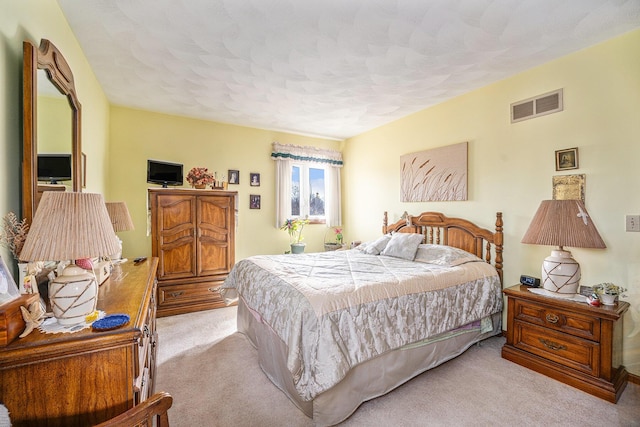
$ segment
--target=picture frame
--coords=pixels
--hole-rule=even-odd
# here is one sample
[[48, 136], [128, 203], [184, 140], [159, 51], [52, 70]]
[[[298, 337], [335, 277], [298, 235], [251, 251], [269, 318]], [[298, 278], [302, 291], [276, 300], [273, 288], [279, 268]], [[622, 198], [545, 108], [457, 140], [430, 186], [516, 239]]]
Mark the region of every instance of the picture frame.
[[16, 299], [21, 295], [15, 281], [2, 257], [0, 255], [0, 305], [12, 301]]
[[556, 167], [556, 171], [578, 169], [579, 165], [578, 160], [578, 147], [568, 149], [558, 150], [555, 151]]
[[584, 204], [585, 200], [586, 174], [576, 174], [574, 175], [558, 175], [552, 177], [552, 196], [553, 200], [581, 200]]
[[258, 173], [250, 173], [250, 186], [260, 186], [260, 174]]
[[250, 194], [250, 209], [260, 209], [261, 207], [261, 196], [252, 194], [251, 196]]
[[228, 183], [231, 185], [236, 185], [240, 183], [239, 178], [240, 180], [240, 175], [239, 170], [228, 170], [228, 174], [227, 175], [228, 179]]

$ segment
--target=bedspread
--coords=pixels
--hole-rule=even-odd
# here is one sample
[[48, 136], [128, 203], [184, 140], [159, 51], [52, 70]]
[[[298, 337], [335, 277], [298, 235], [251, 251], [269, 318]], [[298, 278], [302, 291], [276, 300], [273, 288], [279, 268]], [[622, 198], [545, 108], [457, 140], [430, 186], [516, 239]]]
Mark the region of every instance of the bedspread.
[[288, 345], [287, 366], [293, 376], [296, 389], [304, 400], [310, 400], [339, 382], [352, 367], [386, 352], [420, 341], [498, 312], [502, 309], [502, 297], [500, 280], [494, 268], [480, 259], [452, 267], [448, 267], [384, 256], [368, 255], [356, 250], [308, 254], [255, 256], [238, 261], [220, 290], [227, 303], [239, 297]]

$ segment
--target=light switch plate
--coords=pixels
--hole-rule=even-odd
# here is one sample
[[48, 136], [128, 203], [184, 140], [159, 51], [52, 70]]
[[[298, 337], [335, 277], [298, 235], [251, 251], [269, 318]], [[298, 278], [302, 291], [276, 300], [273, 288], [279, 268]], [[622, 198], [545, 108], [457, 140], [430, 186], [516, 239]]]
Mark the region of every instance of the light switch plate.
[[640, 215], [626, 215], [626, 231], [629, 232], [640, 232]]

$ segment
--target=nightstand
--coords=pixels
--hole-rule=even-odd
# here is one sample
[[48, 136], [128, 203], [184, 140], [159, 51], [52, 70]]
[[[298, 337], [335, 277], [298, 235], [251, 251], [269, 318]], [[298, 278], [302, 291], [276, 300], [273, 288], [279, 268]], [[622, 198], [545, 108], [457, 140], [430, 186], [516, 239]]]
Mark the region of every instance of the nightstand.
[[622, 363], [622, 317], [629, 307], [627, 302], [619, 302], [613, 306], [594, 307], [586, 303], [567, 300], [535, 294], [525, 286], [517, 285], [504, 290], [508, 299], [507, 340], [502, 349], [502, 357], [613, 403], [617, 402], [626, 385], [628, 374]]

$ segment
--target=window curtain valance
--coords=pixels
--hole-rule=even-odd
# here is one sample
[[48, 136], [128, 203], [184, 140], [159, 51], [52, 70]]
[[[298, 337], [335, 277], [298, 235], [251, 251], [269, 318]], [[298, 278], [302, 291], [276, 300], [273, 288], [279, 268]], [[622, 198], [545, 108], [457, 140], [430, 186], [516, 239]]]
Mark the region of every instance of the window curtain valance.
[[342, 167], [343, 163], [342, 158], [342, 153], [337, 151], [308, 146], [300, 146], [288, 144], [281, 144], [277, 142], [274, 142], [271, 157], [274, 160], [291, 160], [295, 162], [304, 162], [319, 163], [336, 167]]
[[341, 194], [340, 171], [343, 165], [342, 153], [334, 150], [323, 149], [315, 147], [299, 146], [274, 142], [271, 157], [276, 163], [276, 228], [280, 227], [291, 215], [291, 193], [292, 187], [291, 168], [294, 163], [320, 164], [327, 167], [325, 177], [326, 193], [325, 208], [325, 220], [328, 227], [341, 225]]

